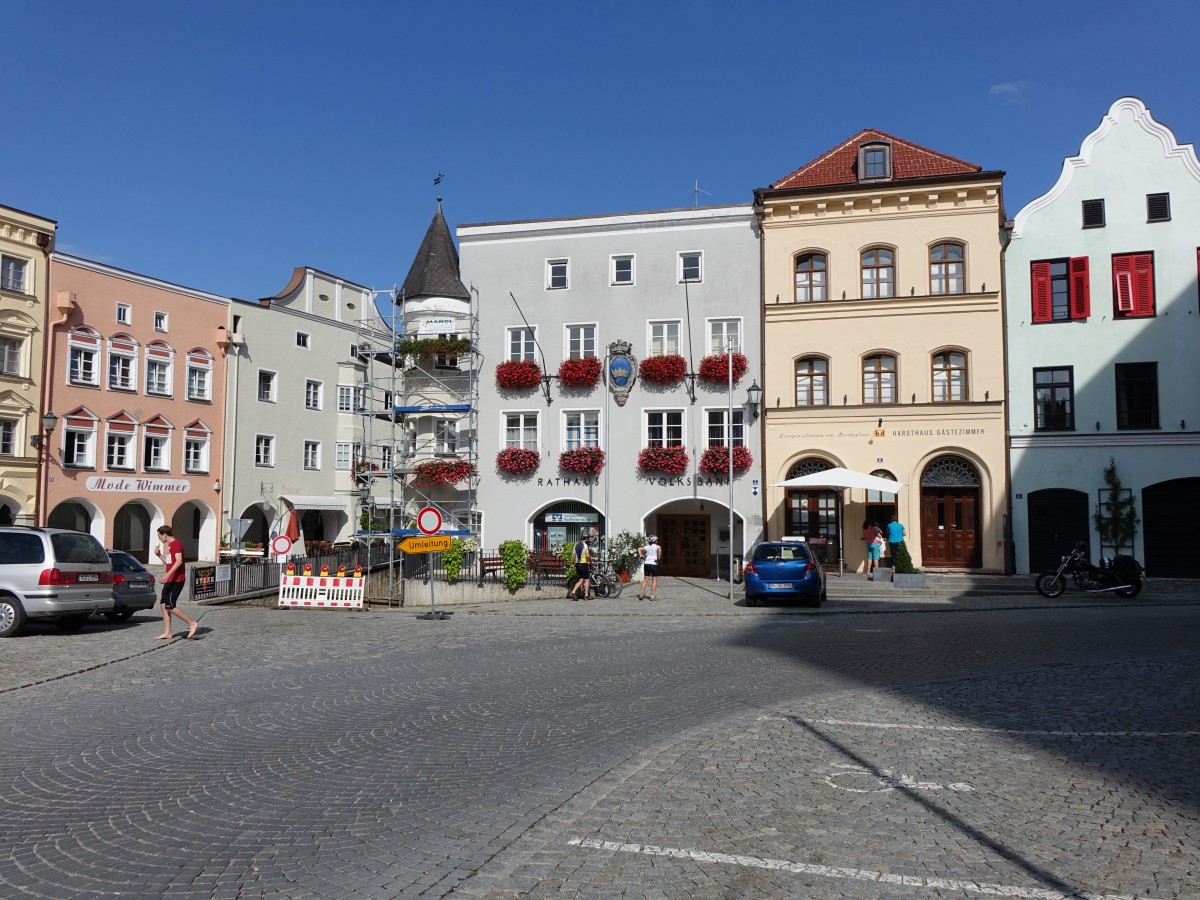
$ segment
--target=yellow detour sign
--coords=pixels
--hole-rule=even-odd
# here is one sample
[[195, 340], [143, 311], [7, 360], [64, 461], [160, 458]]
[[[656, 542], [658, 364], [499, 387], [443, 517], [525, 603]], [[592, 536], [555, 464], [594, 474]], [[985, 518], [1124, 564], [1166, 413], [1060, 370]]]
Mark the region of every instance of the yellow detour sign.
[[397, 549], [408, 554], [443, 551], [451, 549], [452, 536], [448, 535], [435, 535], [431, 536], [407, 536], [400, 539], [397, 543]]

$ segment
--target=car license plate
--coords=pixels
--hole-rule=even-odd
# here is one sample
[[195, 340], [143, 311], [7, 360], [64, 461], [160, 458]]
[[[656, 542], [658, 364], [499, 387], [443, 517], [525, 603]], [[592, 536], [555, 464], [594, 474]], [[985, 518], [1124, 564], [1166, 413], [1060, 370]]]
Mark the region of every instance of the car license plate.
[[790, 583], [772, 583], [767, 585], [769, 590], [784, 591], [789, 591], [794, 589], [794, 584]]
[[80, 582], [99, 582], [99, 575], [96, 573], [79, 573], [77, 580]]

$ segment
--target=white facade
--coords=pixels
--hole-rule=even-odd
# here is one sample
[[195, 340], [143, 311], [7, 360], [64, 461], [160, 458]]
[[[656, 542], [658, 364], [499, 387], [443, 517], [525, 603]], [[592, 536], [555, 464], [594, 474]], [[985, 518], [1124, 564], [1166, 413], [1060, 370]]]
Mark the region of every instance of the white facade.
[[1200, 243], [1200, 164], [1191, 145], [1181, 145], [1137, 98], [1121, 98], [1083, 143], [1079, 155], [1066, 160], [1056, 186], [1019, 212], [1005, 256], [1013, 541], [1017, 572], [1044, 569], [1078, 540], [1089, 541], [1092, 555], [1111, 555], [1116, 548], [1103, 544], [1092, 518], [1105, 485], [1102, 472], [1112, 458], [1124, 487], [1132, 489], [1140, 522], [1130, 551], [1145, 564], [1149, 575], [1186, 575], [1194, 529], [1191, 514], [1200, 496], [1200, 397], [1196, 391], [1200, 306], [1196, 276]]
[[[459, 226], [462, 281], [477, 295], [480, 327], [479, 456], [481, 473], [478, 494], [485, 548], [514, 538], [547, 550], [575, 540], [582, 531], [657, 533], [664, 547], [664, 574], [717, 575], [719, 561], [743, 552], [762, 534], [760, 421], [748, 409], [747, 388], [761, 377], [758, 236], [751, 206], [739, 205], [568, 219]], [[728, 384], [695, 380], [693, 399], [688, 380], [662, 387], [638, 378], [623, 406], [604, 381], [591, 388], [567, 387], [558, 378], [526, 390], [500, 390], [495, 374], [496, 364], [512, 359], [534, 359], [545, 375], [556, 376], [564, 359], [593, 355], [605, 362], [613, 342], [627, 342], [636, 360], [677, 351], [695, 373], [703, 357], [724, 353], [730, 339], [750, 366], [729, 392]], [[734, 533], [729, 533], [729, 480], [700, 473], [699, 456], [711, 443], [724, 446], [731, 417], [734, 445], [742, 443], [755, 458], [751, 469], [733, 478]], [[663, 443], [683, 445], [690, 461], [678, 477], [646, 472], [637, 467], [641, 449]], [[560, 452], [595, 445], [606, 453], [599, 475], [576, 475], [559, 469]], [[538, 469], [524, 478], [502, 473], [495, 462], [505, 447], [537, 450]]]

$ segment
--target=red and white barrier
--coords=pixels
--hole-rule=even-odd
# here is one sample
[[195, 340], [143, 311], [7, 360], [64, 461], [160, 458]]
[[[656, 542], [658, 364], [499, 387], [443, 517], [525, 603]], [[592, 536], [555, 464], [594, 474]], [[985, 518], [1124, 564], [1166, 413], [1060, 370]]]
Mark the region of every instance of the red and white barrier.
[[316, 576], [311, 575], [281, 575], [278, 606], [294, 607], [363, 608], [366, 579], [361, 577]]

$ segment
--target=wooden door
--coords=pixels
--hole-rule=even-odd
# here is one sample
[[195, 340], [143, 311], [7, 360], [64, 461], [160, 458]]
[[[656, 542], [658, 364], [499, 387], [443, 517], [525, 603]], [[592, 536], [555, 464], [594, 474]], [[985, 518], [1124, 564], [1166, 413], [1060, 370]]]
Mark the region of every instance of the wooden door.
[[659, 571], [663, 575], [690, 577], [708, 577], [712, 564], [710, 553], [710, 516], [699, 515], [661, 515], [657, 516], [659, 542], [663, 550]]
[[1078, 540], [1088, 541], [1091, 530], [1089, 515], [1089, 496], [1084, 492], [1067, 489], [1044, 489], [1029, 493], [1027, 498], [1029, 571], [1033, 573], [1055, 568]]
[[978, 502], [978, 488], [953, 488], [927, 487], [922, 489], [921, 547], [923, 565], [955, 567], [978, 567], [980, 563], [977, 510]]

